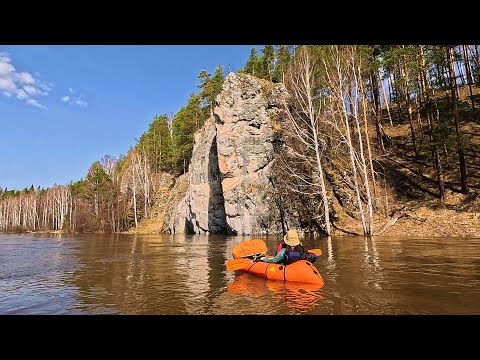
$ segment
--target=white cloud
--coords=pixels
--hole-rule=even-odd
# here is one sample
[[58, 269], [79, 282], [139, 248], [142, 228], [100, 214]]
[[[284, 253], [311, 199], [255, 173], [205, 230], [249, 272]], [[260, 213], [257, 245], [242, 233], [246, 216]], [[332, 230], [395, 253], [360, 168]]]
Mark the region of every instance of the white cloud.
[[35, 87], [30, 85], [25, 85], [23, 88], [28, 94], [33, 95], [41, 95], [45, 96], [49, 94], [48, 93], [47, 91], [42, 91]]
[[15, 68], [9, 63], [9, 59], [3, 56], [0, 56], [0, 75], [6, 75], [11, 73], [15, 71]]
[[[84, 107], [86, 107], [88, 106], [88, 102], [84, 100], [83, 100], [81, 95], [77, 97], [72, 95], [73, 96], [68, 95], [64, 95], [61, 99], [62, 102], [72, 105], [76, 105]], [[68, 88], [69, 93], [72, 94], [75, 92], [72, 88]]]
[[[5, 92], [10, 93], [10, 95], [15, 92], [16, 88], [15, 82], [10, 78], [6, 78], [0, 77], [0, 89], [4, 91]], [[0, 64], [1, 66], [1, 62]]]
[[82, 106], [86, 106], [89, 104], [85, 101], [80, 99], [76, 99], [75, 102], [77, 105]]
[[53, 84], [51, 83], [41, 83], [37, 84], [39, 88], [43, 89], [46, 92], [48, 92], [52, 90], [53, 86]]
[[35, 84], [36, 82], [36, 81], [32, 76], [31, 74], [26, 72], [21, 72], [23, 73], [17, 73], [16, 76], [21, 83], [26, 84]]
[[24, 100], [29, 98], [29, 96], [23, 89], [19, 89], [18, 91], [17, 89], [17, 98], [21, 100]]
[[12, 95], [28, 104], [39, 108], [46, 109], [46, 107], [33, 97], [40, 95], [45, 96], [52, 90], [53, 84], [49, 83], [48, 84], [43, 82], [38, 79], [38, 73], [35, 73], [35, 78], [31, 73], [23, 71], [19, 73], [11, 63], [11, 57], [6, 53], [0, 51], [0, 91], [7, 97], [12, 97]]
[[36, 87], [29, 85], [27, 85], [23, 87], [24, 91], [25, 91], [29, 94], [34, 95], [40, 92], [35, 88]]
[[46, 106], [43, 105], [39, 103], [36, 99], [30, 98], [25, 102], [28, 104], [42, 109], [46, 109]]

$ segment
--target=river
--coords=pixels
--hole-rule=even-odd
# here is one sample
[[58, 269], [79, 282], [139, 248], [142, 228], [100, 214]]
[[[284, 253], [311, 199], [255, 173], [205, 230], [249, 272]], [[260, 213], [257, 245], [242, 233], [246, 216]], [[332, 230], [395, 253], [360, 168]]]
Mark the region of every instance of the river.
[[[306, 284], [268, 280], [248, 274], [226, 270], [225, 261], [232, 258], [231, 249], [241, 241], [254, 238], [250, 236], [114, 235], [85, 234], [79, 235], [55, 234], [0, 235], [0, 314], [112, 314], [209, 315], [270, 314], [274, 315], [379, 314], [480, 314], [480, 238], [369, 238], [357, 237], [307, 238], [302, 241], [307, 249], [320, 248], [323, 253], [315, 263], [325, 282], [322, 288]], [[280, 236], [261, 237], [267, 244], [270, 254], [275, 250]]]

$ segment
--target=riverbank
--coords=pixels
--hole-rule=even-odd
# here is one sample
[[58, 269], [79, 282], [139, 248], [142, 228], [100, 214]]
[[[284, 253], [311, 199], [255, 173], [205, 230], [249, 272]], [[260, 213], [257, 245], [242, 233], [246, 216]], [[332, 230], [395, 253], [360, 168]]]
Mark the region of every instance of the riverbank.
[[[397, 213], [397, 220], [377, 236], [388, 237], [456, 237], [462, 238], [480, 237], [480, 194], [474, 193], [467, 195], [460, 194], [447, 190], [447, 195], [445, 200], [441, 202], [437, 199], [420, 203], [413, 201], [407, 202], [400, 204], [398, 203], [394, 205], [402, 210]], [[391, 219], [395, 220], [394, 216], [389, 218], [385, 217], [377, 217], [374, 222], [374, 229], [379, 230]], [[350, 226], [343, 224], [338, 226], [343, 230], [360, 233], [361, 229], [358, 225], [354, 226]], [[346, 232], [335, 229], [332, 235], [346, 235]]]
[[[452, 205], [447, 203], [455, 199], [458, 201], [459, 196], [451, 195], [444, 205], [440, 205], [435, 209], [413, 203], [406, 207], [406, 216], [399, 218], [394, 224], [378, 236], [385, 237], [454, 237], [465, 238], [480, 237], [480, 211], [476, 210], [466, 210], [460, 211], [452, 208]], [[147, 224], [143, 224], [141, 229], [132, 229], [126, 232], [121, 232], [121, 234], [136, 234], [140, 235], [159, 234], [160, 224], [156, 224], [153, 220]], [[68, 231], [29, 231], [23, 233], [30, 234], [68, 234], [73, 233]], [[389, 219], [383, 218], [375, 220], [375, 225], [378, 229]], [[335, 228], [332, 235], [337, 236], [351, 236]], [[477, 195], [471, 202], [478, 204], [480, 203], [480, 196]], [[361, 230], [356, 228], [342, 227], [345, 229], [353, 232]]]
[[[475, 191], [466, 195], [447, 190], [446, 199], [442, 202], [433, 196], [429, 199], [425, 199], [421, 202], [415, 201], [403, 201], [392, 204], [392, 208], [399, 208], [403, 209], [394, 224], [384, 230], [379, 236], [388, 237], [480, 237], [480, 194]], [[123, 234], [157, 234], [161, 232], [161, 223], [153, 219], [149, 219], [142, 222], [140, 227], [131, 229]], [[331, 235], [338, 236], [352, 236], [342, 229], [354, 233], [362, 233], [358, 223], [354, 224], [352, 222], [338, 225], [342, 230], [334, 229]], [[374, 222], [374, 229], [380, 230], [392, 217], [377, 216]]]

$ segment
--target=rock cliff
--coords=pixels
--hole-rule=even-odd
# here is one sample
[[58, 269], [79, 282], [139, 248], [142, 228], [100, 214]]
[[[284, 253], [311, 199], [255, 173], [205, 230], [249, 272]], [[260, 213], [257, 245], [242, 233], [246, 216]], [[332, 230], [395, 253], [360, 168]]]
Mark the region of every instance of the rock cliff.
[[282, 233], [282, 226], [280, 212], [273, 196], [274, 190], [271, 179], [272, 165], [275, 157], [274, 146], [275, 139], [274, 124], [282, 119], [282, 103], [286, 100], [287, 92], [282, 84], [274, 84], [248, 75], [231, 73], [226, 77], [221, 93], [217, 96], [214, 114], [195, 135], [195, 142], [189, 172], [189, 183], [187, 194], [174, 208], [165, 225], [166, 229], [173, 233], [206, 233], [251, 234]]

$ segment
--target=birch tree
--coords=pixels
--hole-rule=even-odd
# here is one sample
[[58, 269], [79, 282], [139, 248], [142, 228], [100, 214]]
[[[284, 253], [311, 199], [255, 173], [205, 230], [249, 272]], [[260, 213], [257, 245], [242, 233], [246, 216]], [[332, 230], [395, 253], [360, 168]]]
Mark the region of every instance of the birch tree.
[[[328, 118], [327, 121], [337, 132], [340, 140], [346, 146], [350, 164], [349, 172], [352, 174], [354, 191], [357, 199], [357, 205], [360, 216], [363, 232], [366, 235], [372, 235], [373, 219], [373, 211], [372, 198], [368, 176], [367, 163], [365, 158], [362, 132], [360, 125], [358, 105], [360, 101], [359, 96], [359, 79], [361, 76], [361, 72], [357, 70], [357, 52], [355, 46], [344, 46], [340, 49], [336, 46], [329, 46], [332, 61], [328, 62], [324, 60], [326, 87], [331, 95], [328, 102], [329, 113], [335, 115]], [[347, 103], [354, 104], [352, 114], [347, 110]], [[366, 208], [367, 218], [365, 218], [365, 211], [362, 198], [366, 198], [367, 205]], [[352, 121], [356, 131], [352, 131], [350, 123]], [[353, 84], [346, 83], [349, 79], [353, 79]], [[356, 140], [352, 137], [356, 133]], [[354, 98], [347, 98], [352, 95]], [[352, 92], [348, 91], [351, 87]]]
[[318, 86], [315, 80], [315, 74], [318, 70], [318, 64], [312, 58], [308, 47], [304, 46], [297, 49], [293, 63], [286, 75], [286, 85], [292, 97], [291, 101], [291, 105], [285, 103], [285, 110], [287, 117], [286, 131], [295, 141], [299, 141], [304, 147], [306, 151], [303, 153], [298, 153], [294, 151], [293, 147], [290, 148], [291, 152], [296, 159], [300, 161], [305, 161], [313, 164], [319, 183], [313, 182], [302, 173], [294, 172], [291, 175], [308, 186], [319, 187], [323, 205], [325, 229], [327, 235], [331, 235], [331, 227], [329, 201], [327, 194], [327, 190], [324, 169], [322, 162], [324, 155], [325, 148], [319, 138], [319, 132], [322, 121], [324, 108], [324, 102], [322, 98], [318, 93]]

